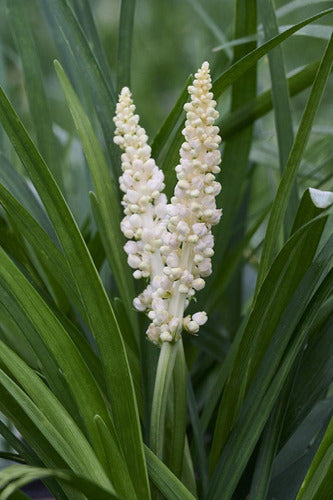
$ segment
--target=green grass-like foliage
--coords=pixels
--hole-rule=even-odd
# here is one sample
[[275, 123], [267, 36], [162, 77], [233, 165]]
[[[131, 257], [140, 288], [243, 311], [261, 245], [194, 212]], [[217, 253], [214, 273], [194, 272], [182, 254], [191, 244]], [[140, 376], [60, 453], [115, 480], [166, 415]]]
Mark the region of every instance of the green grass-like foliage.
[[[319, 11], [326, 2], [276, 2], [256, 0], [189, 2], [155, 6], [129, 0], [122, 0], [117, 31], [110, 21], [110, 3], [85, 0], [6, 0], [0, 49], [0, 429], [1, 438], [0, 500], [29, 498], [21, 488], [39, 478], [57, 500], [157, 499], [182, 500], [327, 500], [333, 497], [333, 336], [333, 193], [332, 104], [327, 97], [332, 87], [333, 38], [329, 37], [333, 8]], [[117, 92], [124, 85], [131, 85], [140, 112], [151, 132], [153, 154], [165, 174], [167, 194], [173, 191], [188, 85], [203, 59], [212, 60], [213, 90], [221, 112], [222, 158], [222, 191], [217, 204], [223, 208], [223, 219], [215, 231], [214, 272], [197, 298], [196, 310], [206, 310], [210, 318], [196, 338], [184, 333], [175, 350], [171, 345], [167, 364], [158, 364], [159, 349], [145, 340], [146, 320], [132, 308], [132, 301], [141, 286], [133, 281], [123, 248], [124, 239], [119, 228], [122, 214], [118, 184], [120, 156], [113, 142], [113, 118]], [[167, 47], [171, 39], [179, 47], [179, 62]], [[165, 82], [169, 82], [168, 105], [164, 105]], [[17, 74], [24, 85], [24, 93], [17, 91]], [[154, 29], [146, 32], [147, 13]], [[156, 78], [155, 64], [160, 64], [161, 78]], [[176, 70], [184, 78], [173, 84]], [[35, 32], [36, 22], [47, 46]], [[182, 25], [191, 26], [191, 33], [179, 29]], [[225, 18], [234, 24], [233, 33]], [[163, 104], [157, 110], [157, 96]]]

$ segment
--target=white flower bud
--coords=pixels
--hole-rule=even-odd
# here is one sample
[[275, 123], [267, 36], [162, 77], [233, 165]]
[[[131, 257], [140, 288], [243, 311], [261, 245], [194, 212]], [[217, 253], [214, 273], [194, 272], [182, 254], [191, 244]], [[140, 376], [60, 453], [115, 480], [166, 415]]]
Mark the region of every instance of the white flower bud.
[[204, 312], [198, 312], [194, 314], [193, 313], [192, 320], [193, 320], [200, 326], [201, 326], [206, 323], [206, 322], [208, 318], [206, 312], [202, 311]]

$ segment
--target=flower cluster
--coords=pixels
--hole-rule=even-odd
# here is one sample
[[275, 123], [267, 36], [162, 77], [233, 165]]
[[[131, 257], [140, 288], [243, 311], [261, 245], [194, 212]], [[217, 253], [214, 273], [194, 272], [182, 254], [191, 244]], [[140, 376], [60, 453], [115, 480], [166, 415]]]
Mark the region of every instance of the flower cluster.
[[116, 125], [115, 142], [123, 149], [122, 160], [123, 174], [120, 178], [120, 187], [124, 193], [123, 202], [125, 216], [121, 227], [125, 236], [130, 239], [125, 246], [129, 264], [134, 270], [134, 278], [149, 277], [149, 285], [134, 301], [134, 305], [138, 310], [147, 312], [151, 322], [147, 331], [148, 338], [156, 343], [177, 341], [183, 328], [195, 334], [208, 318], [205, 312], [200, 312], [184, 317], [184, 312], [191, 297], [205, 286], [204, 278], [210, 274], [214, 240], [210, 228], [219, 222], [222, 212], [216, 208], [215, 199], [221, 188], [214, 175], [220, 172], [219, 166], [221, 159], [218, 148], [221, 141], [218, 127], [213, 125], [218, 116], [213, 98], [208, 62], [204, 62], [196, 74], [193, 84], [187, 88], [192, 99], [184, 107], [187, 117], [183, 133], [185, 140], [180, 149], [180, 164], [176, 167], [177, 179], [174, 195], [168, 205], [164, 193], [164, 176], [151, 157], [151, 150], [147, 143], [148, 138], [144, 130], [139, 124], [129, 89], [125, 87], [120, 95], [114, 120]]

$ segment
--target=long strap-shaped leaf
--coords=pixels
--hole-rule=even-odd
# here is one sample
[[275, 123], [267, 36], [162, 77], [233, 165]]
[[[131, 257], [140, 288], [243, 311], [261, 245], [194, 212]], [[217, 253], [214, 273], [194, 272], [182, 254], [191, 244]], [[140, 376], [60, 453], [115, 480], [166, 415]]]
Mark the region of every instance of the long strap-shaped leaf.
[[262, 45], [245, 56], [232, 66], [226, 70], [214, 81], [213, 88], [213, 93], [216, 98], [222, 94], [226, 88], [257, 61], [275, 47], [288, 38], [294, 33], [299, 30], [304, 26], [332, 12], [333, 12], [333, 8], [330, 8], [306, 19], [301, 22], [296, 24], [282, 33], [269, 40]]
[[[21, 386], [38, 408], [39, 411], [44, 415], [43, 419], [48, 421], [57, 431], [61, 437], [62, 442], [54, 436], [57, 441], [57, 445], [53, 444], [68, 463], [75, 470], [82, 473], [86, 472], [89, 477], [98, 481], [102, 484], [107, 485], [108, 481], [102, 467], [87, 440], [75, 423], [72, 418], [38, 376], [11, 350], [4, 343], [0, 342], [1, 349], [0, 354], [1, 365], [4, 365], [11, 375]], [[19, 398], [20, 391], [15, 390], [13, 382], [9, 382], [8, 378], [2, 375], [1, 378], [1, 384], [14, 394], [16, 392]], [[36, 418], [36, 423], [38, 426], [38, 421]]]
[[[213, 90], [215, 98], [219, 98], [225, 90], [254, 64], [271, 50], [303, 27], [321, 17], [333, 12], [333, 8], [321, 12], [301, 22], [296, 24], [291, 28], [271, 39], [242, 58], [226, 70], [214, 81]], [[187, 99], [187, 94], [184, 88], [179, 98], [170, 112], [161, 129], [156, 136], [156, 147], [155, 144], [155, 138], [152, 144], [155, 155], [159, 155], [164, 145], [163, 143], [168, 139], [172, 131], [169, 126], [170, 122], [174, 128], [177, 124], [180, 117], [185, 103]], [[178, 126], [176, 135], [180, 134], [184, 126], [184, 122]], [[223, 136], [223, 128], [222, 133]]]
[[[273, 106], [272, 94], [272, 90], [268, 89], [261, 93], [255, 98], [233, 112], [229, 113], [222, 117], [218, 124], [223, 133], [223, 138], [227, 139], [231, 136], [272, 110]], [[294, 72], [287, 78], [288, 88], [288, 92], [291, 98], [301, 92], [312, 84], [316, 75], [320, 62], [321, 61], [317, 61], [309, 64], [295, 73]]]
[[48, 14], [53, 20], [57, 28], [57, 36], [62, 37], [69, 49], [69, 56], [74, 59], [80, 62], [77, 68], [90, 90], [96, 112], [97, 118], [100, 122], [104, 137], [107, 152], [112, 160], [112, 172], [116, 178], [117, 172], [117, 154], [111, 139], [113, 135], [114, 127], [111, 117], [113, 113], [116, 101], [115, 94], [111, 82], [106, 80], [98, 62], [87, 39], [72, 10], [68, 4], [67, 0], [54, 0], [51, 2], [42, 2], [44, 8]]
[[145, 447], [146, 458], [150, 477], [155, 485], [167, 500], [195, 500], [195, 497], [190, 492], [157, 456], [147, 447]]
[[90, 46], [94, 48], [94, 54], [105, 77], [106, 81], [111, 81], [110, 67], [98, 32], [94, 17], [90, 0], [70, 0], [70, 4], [74, 10], [79, 23], [82, 28]]
[[135, 0], [121, 0], [121, 6], [118, 39], [117, 69], [117, 88], [119, 93], [123, 87], [126, 86], [130, 87], [131, 83], [130, 79], [131, 67], [132, 40], [134, 19], [135, 7]]
[[28, 466], [26, 465], [13, 465], [0, 472], [0, 487], [2, 491], [0, 494], [0, 500], [5, 500], [8, 498], [14, 498], [13, 493], [18, 489], [29, 483], [38, 479], [53, 478], [69, 486], [75, 490], [83, 493], [88, 500], [117, 500], [119, 497], [88, 479], [83, 475], [78, 475], [65, 470], [49, 469]]
[[[252, 142], [252, 125], [236, 134], [226, 142], [223, 157], [223, 174], [228, 184], [228, 188], [218, 195], [216, 202], [219, 207], [223, 205], [223, 223], [217, 226], [215, 232], [216, 246], [219, 250], [214, 257], [213, 264], [215, 272], [219, 272], [229, 240], [230, 228], [246, 217], [246, 213], [238, 211], [243, 195], [242, 187], [247, 176], [246, 174]], [[246, 72], [242, 74], [233, 82], [231, 92], [231, 110], [233, 111], [256, 96], [257, 88], [257, 67], [254, 63]], [[256, 32], [257, 18], [256, 0], [237, 0], [235, 7], [235, 38], [251, 35]], [[231, 330], [236, 329], [241, 314], [239, 301], [236, 294], [230, 292], [229, 297], [230, 302], [229, 306], [232, 311], [232, 319]], [[234, 65], [256, 49], [256, 42], [254, 41], [234, 48]], [[239, 231], [230, 243], [232, 250], [242, 239], [242, 231]], [[233, 286], [241, 287], [241, 277], [239, 273], [234, 277]], [[212, 295], [212, 281], [207, 287], [206, 295]]]
[[[208, 496], [209, 500], [230, 499], [244, 469], [250, 457], [273, 407], [305, 340], [320, 307], [332, 291], [333, 279], [333, 269], [326, 274], [332, 255], [333, 241], [333, 235], [325, 245], [299, 286], [282, 317], [269, 348], [252, 384], [238, 417], [235, 426], [223, 451], [213, 475]], [[319, 282], [322, 282], [313, 297], [308, 301]], [[306, 308], [298, 309], [298, 304], [306, 304]]]
[[[88, 469], [88, 474], [93, 479], [92, 473], [99, 472], [101, 468], [101, 464], [97, 462], [96, 457], [83, 434], [75, 423], [70, 415], [62, 406], [52, 393], [29, 367], [5, 345], [0, 343], [1, 349], [0, 358], [4, 366], [8, 369], [10, 374], [13, 376], [50, 422], [60, 433], [70, 447], [71, 452], [82, 462], [82, 468], [81, 473]], [[125, 462], [118, 449], [116, 432], [105, 432], [102, 437], [97, 425], [97, 428], [107, 460], [106, 463], [112, 483], [115, 489], [126, 498], [133, 498], [135, 495], [130, 475]], [[100, 417], [96, 415], [94, 421], [99, 420], [104, 423]], [[102, 477], [105, 475], [103, 470]], [[105, 436], [109, 437], [108, 441]], [[109, 424], [110, 428], [113, 424]]]
[[[244, 329], [236, 339], [236, 347], [231, 349], [227, 361], [231, 369], [220, 405], [216, 423], [210, 459], [212, 468], [217, 460], [221, 450], [233, 426], [248, 389], [249, 385], [255, 374], [269, 344], [276, 328], [292, 296], [311, 263], [319, 241], [325, 223], [326, 217], [318, 217], [299, 229], [288, 241], [274, 262], [248, 317]], [[306, 241], [311, 233], [311, 242]], [[234, 348], [238, 351], [236, 357]], [[306, 307], [303, 302], [302, 307]]]
[[330, 74], [333, 58], [333, 35], [332, 35], [322, 59], [309, 97], [288, 160], [272, 208], [267, 228], [260, 264], [257, 283], [257, 291], [260, 287], [276, 253], [276, 243], [290, 195], [297, 171], [307, 144], [314, 118], [320, 102], [328, 78]]
[[93, 377], [65, 329], [48, 307], [37, 292], [2, 249], [0, 247], [0, 283], [15, 299], [17, 303], [44, 341], [46, 345], [53, 355], [63, 373], [77, 405], [95, 450], [102, 461], [104, 460], [104, 454], [93, 420], [96, 413], [102, 415], [105, 420], [109, 421], [110, 417], [102, 395]]
[[25, 88], [29, 104], [30, 112], [38, 143], [41, 153], [48, 163], [59, 185], [63, 187], [61, 168], [61, 164], [56, 157], [56, 149], [55, 140], [52, 129], [52, 122], [43, 84], [42, 72], [33, 36], [27, 18], [27, 3], [23, 0], [7, 0], [7, 6], [11, 28], [15, 37], [23, 68]]
[[[269, 52], [268, 57], [269, 61], [270, 77], [272, 88], [273, 107], [279, 154], [280, 172], [282, 173], [287, 163], [288, 158], [293, 142], [294, 137], [292, 120], [285, 68], [283, 49], [280, 44], [273, 50]], [[258, 7], [262, 21], [266, 40], [279, 34], [279, 29], [272, 1], [258, 0]], [[298, 194], [295, 182], [294, 184], [288, 207], [287, 206], [285, 221], [285, 236], [287, 237], [291, 227], [298, 203]]]
[[4, 155], [0, 152], [0, 181], [4, 186], [12, 195], [14, 197], [19, 200], [26, 210], [28, 210], [31, 216], [34, 217], [47, 234], [56, 242], [56, 237], [54, 230], [44, 209], [29, 186], [23, 175], [18, 172]]
[[60, 64], [56, 62], [55, 67], [67, 101], [85, 152], [96, 192], [96, 196], [101, 217], [101, 222], [96, 220], [97, 224], [101, 223], [102, 227], [99, 226], [100, 233], [103, 244], [122, 299], [130, 317], [133, 328], [137, 330], [136, 316], [132, 307], [132, 302], [135, 295], [133, 281], [123, 248], [125, 241], [120, 229], [120, 212], [117, 194], [117, 190], [111, 177], [109, 171], [106, 161], [90, 122], [69, 80]]
[[318, 500], [332, 497], [333, 491], [333, 483], [332, 479], [333, 469], [333, 417], [332, 417], [323, 439], [309, 469], [298, 493], [296, 500]]
[[0, 90], [0, 119], [20, 158], [28, 171], [50, 217], [69, 266], [89, 322], [90, 328], [96, 339], [102, 360], [105, 377], [112, 407], [115, 425], [128, 463], [133, 475], [133, 482], [137, 489], [138, 495], [148, 499], [150, 496], [139, 418], [134, 389], [123, 340], [113, 311], [100, 278], [80, 232], [69, 208], [45, 163], [41, 157], [2, 90]]

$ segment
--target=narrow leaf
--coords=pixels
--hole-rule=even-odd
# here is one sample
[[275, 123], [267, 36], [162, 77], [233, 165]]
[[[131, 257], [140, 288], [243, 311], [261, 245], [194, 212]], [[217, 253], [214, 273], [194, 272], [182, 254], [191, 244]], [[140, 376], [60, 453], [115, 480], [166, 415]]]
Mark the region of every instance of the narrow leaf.
[[90, 328], [96, 339], [101, 357], [110, 400], [112, 405], [115, 423], [126, 458], [130, 464], [137, 491], [149, 498], [149, 489], [146, 469], [143, 453], [143, 446], [140, 425], [133, 384], [123, 341], [112, 308], [82, 236], [67, 205], [45, 163], [37, 151], [5, 95], [1, 89], [0, 94], [0, 115], [2, 123], [18, 154], [29, 173], [50, 217], [67, 260], [89, 322]]
[[149, 475], [155, 485], [167, 500], [195, 500], [195, 498], [179, 480], [148, 447], [145, 447], [145, 451]]
[[7, 0], [7, 8], [9, 15], [11, 28], [12, 28], [23, 67], [24, 77], [24, 82], [31, 116], [36, 134], [38, 146], [42, 155], [48, 163], [52, 172], [56, 179], [59, 185], [63, 187], [63, 178], [61, 170], [61, 164], [56, 157], [56, 146], [55, 139], [52, 128], [52, 120], [50, 115], [48, 103], [43, 83], [42, 72], [36, 47], [32, 32], [29, 25], [27, 11], [27, 3], [23, 0]]
[[104, 156], [89, 120], [60, 64], [55, 62], [56, 71], [64, 92], [86, 155], [96, 192], [97, 201], [100, 217], [96, 220], [111, 268], [122, 299], [129, 313], [132, 325], [135, 330], [137, 329], [136, 317], [133, 310], [132, 302], [135, 295], [133, 281], [123, 248], [125, 241], [120, 229], [120, 214], [118, 196], [116, 188], [112, 179], [106, 162]]
[[292, 149], [273, 204], [268, 224], [261, 258], [257, 284], [257, 290], [258, 290], [270, 266], [276, 252], [276, 244], [281, 225], [298, 168], [308, 141], [315, 114], [319, 106], [326, 82], [330, 73], [333, 57], [333, 35], [328, 45], [322, 59], [309, 97], [294, 141]]
[[135, 0], [122, 0], [121, 5], [119, 26], [118, 41], [117, 70], [117, 86], [119, 93], [124, 86], [130, 87], [131, 85], [130, 73], [131, 69], [131, 63], [132, 41], [134, 19], [135, 7]]

